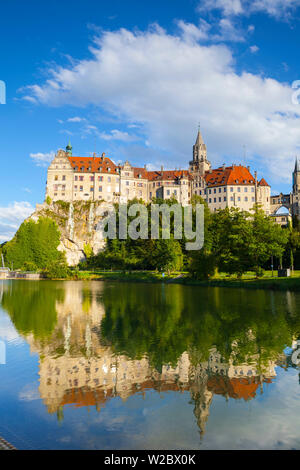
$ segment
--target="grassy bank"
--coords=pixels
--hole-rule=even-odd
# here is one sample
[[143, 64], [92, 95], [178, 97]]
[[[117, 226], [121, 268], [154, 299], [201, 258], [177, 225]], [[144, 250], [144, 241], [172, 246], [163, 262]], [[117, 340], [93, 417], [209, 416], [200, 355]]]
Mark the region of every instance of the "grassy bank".
[[295, 291], [300, 290], [300, 271], [295, 271], [290, 278], [278, 278], [275, 271], [273, 278], [271, 271], [266, 271], [262, 278], [257, 279], [254, 273], [251, 272], [244, 274], [241, 279], [233, 276], [227, 276], [221, 273], [209, 280], [196, 280], [189, 277], [187, 273], [183, 272], [172, 273], [169, 275], [157, 272], [145, 271], [134, 271], [130, 272], [93, 270], [95, 271], [80, 271], [78, 274], [78, 279], [83, 280], [106, 280], [126, 282], [171, 283], [189, 285], [219, 287], [257, 289], [282, 290], [291, 290]]

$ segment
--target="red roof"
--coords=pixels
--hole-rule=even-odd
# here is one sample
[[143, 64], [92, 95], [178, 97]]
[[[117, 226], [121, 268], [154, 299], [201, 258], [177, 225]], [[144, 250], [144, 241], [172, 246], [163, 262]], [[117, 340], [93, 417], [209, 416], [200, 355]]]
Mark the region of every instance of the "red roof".
[[118, 173], [118, 167], [107, 157], [68, 157], [69, 160], [73, 169], [78, 172], [96, 172], [109, 173], [109, 172], [114, 174]]
[[266, 182], [264, 178], [262, 178], [259, 183], [259, 186], [269, 186], [267, 182]]
[[187, 178], [191, 177], [189, 171], [185, 170], [172, 170], [168, 171], [151, 171], [147, 172], [148, 174], [148, 180], [153, 181], [161, 181], [176, 180], [182, 178]]
[[255, 184], [255, 180], [253, 176], [250, 172], [248, 168], [240, 165], [238, 166], [234, 165], [229, 167], [221, 167], [217, 169], [211, 170], [211, 172], [207, 171], [205, 174], [205, 179], [208, 186], [233, 185], [248, 185]]
[[[243, 166], [234, 165], [229, 167], [222, 167], [206, 172], [204, 176], [208, 187], [216, 186], [235, 185], [255, 185], [255, 180], [249, 169]], [[99, 157], [73, 157], [68, 157], [68, 158], [73, 170], [77, 172], [92, 173], [96, 172], [118, 174], [119, 172], [119, 166], [115, 165], [107, 156]], [[144, 168], [132, 167], [135, 179], [136, 178], [148, 179], [150, 181], [172, 181], [184, 178], [192, 179], [191, 173], [187, 170], [148, 171]], [[263, 177], [258, 184], [261, 186], [269, 186]]]

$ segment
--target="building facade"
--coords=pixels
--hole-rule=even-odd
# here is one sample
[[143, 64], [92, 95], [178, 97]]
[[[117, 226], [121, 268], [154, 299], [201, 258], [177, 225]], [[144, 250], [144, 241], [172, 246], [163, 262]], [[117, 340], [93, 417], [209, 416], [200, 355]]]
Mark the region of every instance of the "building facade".
[[127, 161], [123, 164], [117, 165], [103, 153], [101, 157], [73, 157], [71, 143], [66, 147], [66, 151], [59, 150], [55, 156], [48, 169], [46, 193], [53, 201], [60, 200], [71, 202], [78, 201], [100, 201], [124, 203], [135, 198], [150, 202], [156, 198], [170, 199], [174, 198], [183, 205], [187, 205], [195, 194], [205, 199], [211, 211], [233, 207], [248, 211], [257, 203], [261, 205], [268, 216], [271, 212], [270, 187], [263, 178], [259, 181], [256, 173], [252, 174], [249, 167], [238, 165], [224, 166], [213, 169], [207, 158], [207, 149], [199, 130], [193, 150], [193, 158], [190, 162], [188, 170], [165, 170], [162, 166], [160, 171], [148, 171], [146, 166], [142, 168], [133, 166]]

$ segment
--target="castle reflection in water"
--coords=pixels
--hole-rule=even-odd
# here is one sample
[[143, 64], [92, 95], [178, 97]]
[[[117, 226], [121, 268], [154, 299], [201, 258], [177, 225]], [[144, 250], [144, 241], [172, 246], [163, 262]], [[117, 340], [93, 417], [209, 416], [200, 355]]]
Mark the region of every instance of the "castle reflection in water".
[[[247, 361], [238, 362], [233, 340], [229, 357], [225, 360], [214, 345], [207, 350], [207, 357], [199, 359], [193, 348], [183, 351], [173, 364], [163, 364], [159, 367], [155, 367], [149, 358], [146, 350], [132, 359], [127, 352], [117, 352], [108, 339], [103, 337], [102, 323], [110, 307], [110, 303], [105, 301], [105, 284], [100, 282], [64, 282], [62, 287], [63, 295], [55, 297], [56, 320], [47, 338], [35, 334], [29, 330], [23, 332], [32, 352], [39, 354], [40, 395], [49, 413], [57, 413], [58, 419], [63, 419], [63, 411], [65, 406], [82, 407], [94, 407], [100, 412], [109, 400], [118, 397], [125, 401], [131, 396], [137, 394], [144, 395], [147, 391], [154, 390], [159, 393], [174, 392], [190, 394], [194, 409], [194, 413], [201, 435], [204, 433], [214, 395], [222, 395], [227, 399], [250, 400], [262, 392], [276, 377], [276, 366], [282, 363], [283, 358], [275, 354], [273, 358], [268, 357], [262, 362], [261, 354], [256, 351], [247, 355]], [[9, 311], [7, 300], [10, 296], [11, 285], [6, 284], [6, 290], [2, 291], [3, 305]], [[251, 340], [252, 331], [247, 331], [247, 338]], [[113, 295], [117, 295], [116, 288]]]

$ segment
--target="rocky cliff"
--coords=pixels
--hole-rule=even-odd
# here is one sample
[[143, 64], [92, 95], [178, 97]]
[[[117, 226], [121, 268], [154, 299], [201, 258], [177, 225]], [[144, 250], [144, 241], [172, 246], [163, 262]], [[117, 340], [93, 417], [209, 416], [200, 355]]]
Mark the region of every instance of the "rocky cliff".
[[105, 202], [77, 201], [70, 203], [61, 201], [57, 201], [49, 204], [45, 203], [36, 205], [36, 210], [29, 218], [36, 221], [41, 217], [48, 217], [54, 220], [58, 225], [61, 235], [60, 244], [57, 250], [66, 252], [67, 262], [69, 266], [75, 266], [81, 261], [86, 259], [85, 252], [91, 248], [94, 254], [98, 254], [105, 246], [105, 240], [103, 239], [101, 231], [97, 230], [97, 227], [102, 218], [103, 210], [105, 206]]

